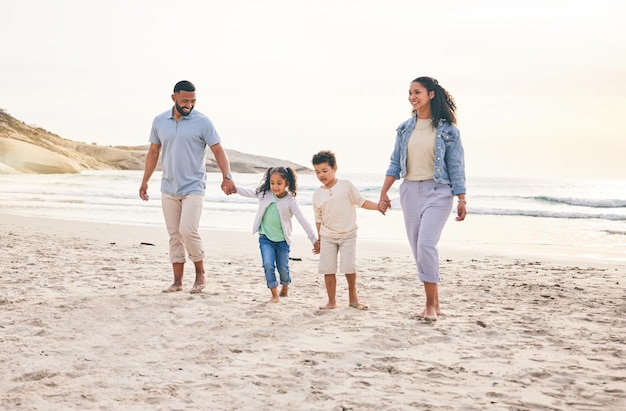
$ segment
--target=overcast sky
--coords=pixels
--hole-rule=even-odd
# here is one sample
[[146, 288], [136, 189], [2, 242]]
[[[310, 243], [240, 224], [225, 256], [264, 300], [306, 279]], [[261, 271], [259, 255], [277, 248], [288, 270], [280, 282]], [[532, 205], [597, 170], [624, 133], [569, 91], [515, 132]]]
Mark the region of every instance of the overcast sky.
[[215, 124], [225, 148], [281, 158], [308, 165], [314, 152], [331, 148], [337, 153], [340, 171], [385, 173], [398, 125], [411, 115], [407, 97], [410, 80], [423, 75], [433, 76], [455, 97], [458, 107], [458, 124], [466, 151], [468, 176], [497, 176], [626, 178], [626, 49], [626, 31], [620, 1], [516, 0], [435, 1], [299, 0], [240, 1], [82, 0], [0, 0], [2, 12], [0, 66], [0, 106], [13, 116], [72, 140], [109, 145], [147, 145], [152, 117], [170, 108], [173, 84], [185, 78], [197, 86], [197, 110], [207, 114]]

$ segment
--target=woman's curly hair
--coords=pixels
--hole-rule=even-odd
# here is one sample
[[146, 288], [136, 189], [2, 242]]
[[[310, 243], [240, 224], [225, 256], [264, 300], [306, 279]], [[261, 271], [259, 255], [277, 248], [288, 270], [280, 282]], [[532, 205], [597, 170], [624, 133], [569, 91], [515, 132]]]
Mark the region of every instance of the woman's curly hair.
[[452, 96], [440, 85], [436, 79], [424, 76], [414, 79], [412, 82], [420, 83], [429, 92], [434, 91], [434, 96], [431, 102], [432, 123], [432, 127], [435, 128], [438, 126], [440, 120], [442, 119], [450, 123], [456, 124], [456, 104]]

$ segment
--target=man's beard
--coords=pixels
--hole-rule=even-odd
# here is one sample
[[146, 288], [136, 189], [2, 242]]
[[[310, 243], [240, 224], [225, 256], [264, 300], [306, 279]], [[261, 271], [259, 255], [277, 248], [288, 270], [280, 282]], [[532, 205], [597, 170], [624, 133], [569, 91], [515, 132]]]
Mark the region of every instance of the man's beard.
[[175, 102], [175, 107], [179, 114], [183, 116], [188, 116], [192, 112], [194, 107], [192, 106], [188, 112], [183, 111], [183, 108], [176, 103]]

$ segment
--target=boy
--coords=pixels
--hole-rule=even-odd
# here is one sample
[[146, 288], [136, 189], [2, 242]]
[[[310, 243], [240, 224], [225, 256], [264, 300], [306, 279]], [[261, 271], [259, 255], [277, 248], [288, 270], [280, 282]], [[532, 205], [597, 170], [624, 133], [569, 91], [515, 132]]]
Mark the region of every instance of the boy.
[[338, 180], [335, 175], [337, 168], [335, 154], [331, 151], [325, 150], [319, 152], [313, 156], [312, 161], [318, 180], [324, 185], [315, 191], [312, 200], [320, 244], [319, 273], [325, 275], [325, 284], [328, 297], [328, 303], [320, 309], [336, 309], [336, 284], [337, 258], [340, 253], [340, 270], [345, 273], [348, 285], [349, 297], [349, 306], [363, 311], [368, 307], [358, 301], [356, 286], [356, 238], [357, 230], [355, 205], [370, 210], [378, 210], [378, 204], [365, 199], [351, 182], [347, 180]]

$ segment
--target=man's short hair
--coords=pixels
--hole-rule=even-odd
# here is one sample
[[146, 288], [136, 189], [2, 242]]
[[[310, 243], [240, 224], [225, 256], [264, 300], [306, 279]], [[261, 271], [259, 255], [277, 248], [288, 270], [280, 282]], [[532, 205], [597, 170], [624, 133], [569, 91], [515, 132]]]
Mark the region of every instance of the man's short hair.
[[179, 91], [195, 92], [195, 86], [190, 81], [182, 80], [184, 81], [179, 81], [174, 87], [174, 93], [181, 92]]

